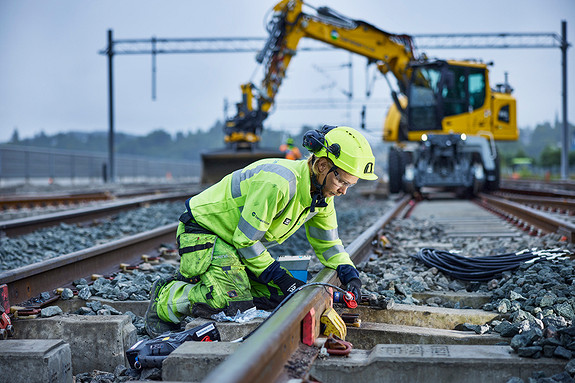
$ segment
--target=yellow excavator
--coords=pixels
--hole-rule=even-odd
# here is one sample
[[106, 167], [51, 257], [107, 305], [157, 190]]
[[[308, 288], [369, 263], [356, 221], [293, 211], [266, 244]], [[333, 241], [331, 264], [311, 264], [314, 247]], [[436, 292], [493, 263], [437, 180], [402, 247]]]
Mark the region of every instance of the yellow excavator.
[[[283, 0], [275, 5], [268, 27], [269, 37], [256, 59], [265, 69], [265, 75], [259, 87], [251, 83], [242, 85], [242, 101], [237, 104], [237, 114], [225, 126], [229, 172], [238, 168], [240, 154], [245, 161], [251, 153], [253, 161], [260, 158], [256, 150], [263, 126], [301, 39], [310, 38], [365, 57], [370, 65], [375, 65], [390, 85], [393, 102], [384, 121], [383, 140], [393, 143], [388, 156], [389, 187], [391, 192], [419, 192], [422, 187], [435, 186], [457, 188], [473, 193], [486, 189], [497, 189], [499, 182], [499, 161], [494, 140], [517, 140], [516, 101], [511, 95], [511, 87], [507, 84], [499, 85], [497, 90], [490, 89], [488, 64], [473, 61], [429, 60], [424, 55], [416, 58], [413, 40], [409, 35], [388, 33], [364, 21], [350, 19], [327, 7], [314, 8], [299, 0]], [[223, 161], [214, 154], [206, 153], [203, 159], [205, 180], [213, 169], [221, 170]], [[397, 81], [396, 91], [387, 76], [391, 73]], [[314, 14], [303, 12], [304, 5], [314, 10]]]

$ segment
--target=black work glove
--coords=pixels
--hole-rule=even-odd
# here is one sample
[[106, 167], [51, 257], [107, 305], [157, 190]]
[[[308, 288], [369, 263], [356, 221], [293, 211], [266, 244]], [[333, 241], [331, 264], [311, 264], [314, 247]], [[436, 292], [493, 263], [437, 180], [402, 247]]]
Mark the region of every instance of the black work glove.
[[338, 266], [336, 270], [338, 277], [343, 285], [345, 286], [345, 290], [353, 293], [357, 302], [361, 302], [361, 291], [362, 283], [359, 277], [359, 273], [356, 268], [348, 264], [343, 264]]
[[302, 281], [289, 275], [287, 272], [280, 277], [273, 281], [281, 288], [282, 294], [287, 295], [292, 292], [299, 287], [306, 284]]
[[350, 292], [354, 294], [356, 302], [360, 303], [361, 301], [361, 291], [362, 283], [360, 279], [358, 278], [352, 278], [348, 283], [345, 288], [345, 290]]

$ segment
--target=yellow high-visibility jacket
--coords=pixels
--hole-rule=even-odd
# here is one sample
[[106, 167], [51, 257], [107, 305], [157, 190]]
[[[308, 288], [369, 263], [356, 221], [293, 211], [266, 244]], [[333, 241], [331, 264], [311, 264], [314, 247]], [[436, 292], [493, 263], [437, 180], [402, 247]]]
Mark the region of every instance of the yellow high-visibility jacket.
[[244, 265], [263, 282], [267, 283], [277, 277], [278, 267], [271, 267], [275, 260], [268, 251], [268, 247], [282, 243], [299, 229], [301, 225], [305, 225], [307, 238], [321, 263], [327, 267], [335, 269], [340, 265], [349, 265], [354, 266], [338, 235], [336, 214], [333, 197], [326, 199], [327, 207], [316, 207], [314, 212], [310, 213], [312, 198], [310, 193], [311, 181], [309, 168], [306, 160], [264, 159], [247, 166], [228, 175], [219, 182], [186, 201], [187, 207], [198, 224], [211, 231], [236, 248]]

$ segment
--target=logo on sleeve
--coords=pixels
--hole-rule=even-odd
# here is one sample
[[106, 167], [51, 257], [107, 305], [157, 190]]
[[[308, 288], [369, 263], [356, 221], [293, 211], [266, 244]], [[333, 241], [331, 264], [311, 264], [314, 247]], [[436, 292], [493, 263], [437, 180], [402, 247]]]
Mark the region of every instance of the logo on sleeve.
[[259, 221], [267, 225], [271, 225], [269, 223], [257, 216], [256, 212], [252, 212], [252, 216], [258, 220]]
[[289, 218], [285, 218], [283, 222], [284, 225], [289, 225], [291, 221], [291, 219]]

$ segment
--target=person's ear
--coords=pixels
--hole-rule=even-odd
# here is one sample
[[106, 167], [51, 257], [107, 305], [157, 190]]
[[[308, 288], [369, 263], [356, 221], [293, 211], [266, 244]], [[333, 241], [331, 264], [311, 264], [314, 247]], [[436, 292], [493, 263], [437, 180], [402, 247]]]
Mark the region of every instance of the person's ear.
[[325, 157], [322, 157], [318, 159], [318, 169], [320, 173], [323, 173], [326, 169], [327, 165], [327, 161], [326, 161]]

